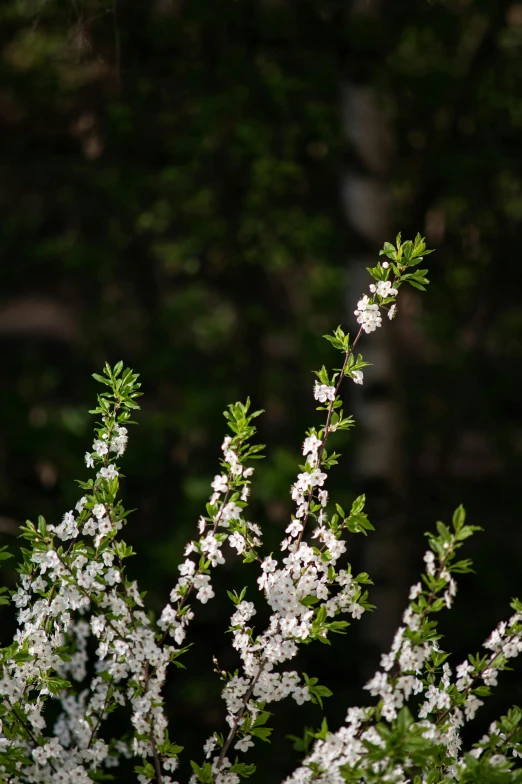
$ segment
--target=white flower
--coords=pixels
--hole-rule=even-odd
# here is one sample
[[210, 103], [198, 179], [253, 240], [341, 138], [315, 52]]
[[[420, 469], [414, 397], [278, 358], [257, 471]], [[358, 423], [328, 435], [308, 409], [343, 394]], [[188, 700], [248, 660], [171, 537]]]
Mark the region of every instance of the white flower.
[[199, 600], [205, 605], [209, 598], [213, 598], [215, 594], [210, 583], [210, 577], [207, 575], [200, 574], [195, 576], [194, 583], [194, 587], [199, 590], [196, 595]]
[[108, 583], [112, 585], [121, 581], [121, 575], [119, 571], [111, 567], [106, 573], [105, 578]]
[[246, 541], [244, 537], [237, 531], [229, 537], [228, 541], [231, 547], [237, 550], [238, 554], [243, 553], [246, 548]]
[[309, 475], [309, 483], [310, 487], [318, 486], [322, 486], [327, 477], [327, 473], [321, 472], [319, 468], [315, 468]]
[[484, 644], [484, 647], [495, 651], [499, 651], [503, 644], [503, 640], [502, 639], [505, 633], [506, 627], [505, 622], [501, 622], [497, 628], [491, 634]]
[[446, 663], [444, 663], [443, 668], [443, 675], [441, 681], [444, 688], [448, 689], [451, 683], [451, 670], [450, 666]]
[[178, 566], [178, 569], [183, 576], [188, 576], [190, 577], [194, 575], [196, 567], [194, 562], [187, 558], [184, 563]]
[[276, 569], [278, 565], [278, 562], [270, 556], [267, 556], [261, 565], [262, 570], [266, 573], [273, 573]]
[[470, 694], [467, 698], [464, 705], [464, 710], [467, 722], [470, 721], [474, 718], [478, 708], [484, 704], [484, 702], [477, 698], [474, 694]]
[[93, 508], [93, 513], [95, 517], [99, 520], [106, 514], [106, 509], [104, 505], [102, 504], [96, 504]]
[[372, 283], [369, 288], [372, 293], [377, 293], [378, 296], [385, 298], [393, 296], [396, 296], [398, 292], [397, 289], [393, 288], [390, 281], [378, 281], [376, 285]]
[[286, 529], [286, 533], [295, 538], [303, 529], [303, 525], [297, 520], [293, 520]]
[[118, 472], [114, 465], [110, 464], [110, 465], [101, 469], [98, 474], [100, 477], [111, 480], [118, 476]]
[[302, 454], [306, 456], [308, 453], [316, 454], [319, 448], [322, 444], [322, 440], [321, 442], [314, 433], [312, 435], [306, 438], [304, 442], [303, 447]]
[[115, 452], [117, 456], [121, 456], [125, 451], [128, 439], [127, 433], [127, 429], [124, 427], [119, 425], [115, 425], [114, 430], [115, 435], [111, 439], [110, 449]]
[[244, 626], [251, 617], [256, 614], [256, 612], [253, 602], [242, 601], [237, 605], [236, 610], [232, 616], [230, 624], [232, 627], [237, 626]]
[[352, 372], [352, 377], [355, 383], [361, 385], [363, 384], [363, 372], [361, 371], [357, 370]]
[[246, 752], [251, 746], [254, 746], [254, 742], [251, 739], [251, 735], [245, 735], [242, 739], [238, 740], [234, 746], [234, 748], [240, 751]]
[[410, 588], [409, 599], [410, 601], [414, 601], [422, 592], [422, 585], [420, 582]]
[[216, 740], [214, 736], [210, 736], [207, 740], [204, 745], [203, 750], [205, 752], [206, 758], [210, 757], [216, 745]]
[[326, 507], [326, 506], [328, 502], [328, 491], [324, 490], [318, 490], [318, 500], [322, 507]]
[[519, 639], [513, 638], [505, 641], [502, 650], [503, 654], [508, 658], [515, 657], [521, 652], [522, 648], [522, 643]]
[[363, 330], [367, 333], [371, 333], [381, 326], [382, 320], [379, 311], [378, 305], [370, 303], [367, 295], [364, 295], [358, 302], [357, 308], [354, 312], [357, 317], [357, 323], [361, 324]]
[[216, 493], [225, 493], [228, 487], [227, 482], [227, 476], [215, 475], [213, 483], [212, 481], [211, 486]]
[[100, 440], [96, 440], [93, 445], [93, 450], [97, 453], [99, 457], [105, 456], [108, 452], [108, 446], [106, 441]]
[[292, 695], [294, 699], [298, 705], [302, 705], [306, 701], [310, 700], [311, 696], [309, 690], [307, 686], [297, 686], [294, 690]]
[[393, 304], [392, 304], [388, 312], [388, 316], [389, 320], [392, 320], [395, 316], [397, 312], [397, 307], [395, 303]]
[[211, 586], [208, 585], [201, 588], [196, 595], [199, 600], [204, 604], [209, 600], [207, 599], [214, 598], [215, 594]]
[[428, 550], [424, 556], [424, 560], [426, 563], [426, 570], [427, 574], [433, 576], [435, 573], [435, 556], [432, 550]]
[[457, 679], [456, 684], [458, 691], [462, 691], [468, 687], [471, 683], [471, 675], [474, 670], [473, 666], [467, 661], [465, 661], [456, 667], [456, 675]]
[[83, 510], [83, 508], [88, 499], [84, 495], [77, 503], [75, 507], [80, 514]]
[[47, 586], [47, 581], [46, 581], [40, 576], [38, 576], [31, 584], [31, 588], [34, 592], [41, 591], [45, 591], [45, 590]]
[[340, 569], [336, 579], [339, 585], [343, 586], [347, 586], [351, 584], [352, 580], [352, 575], [344, 569]]
[[326, 402], [326, 400], [334, 401], [335, 397], [335, 387], [323, 384], [319, 384], [316, 380], [314, 388], [314, 398], [320, 402]]
[[227, 527], [231, 520], [239, 519], [241, 515], [241, 508], [236, 504], [232, 502], [229, 502], [221, 508], [220, 524]]
[[97, 532], [97, 525], [92, 517], [88, 519], [83, 528], [83, 533], [86, 535], [92, 535], [94, 536]]
[[94, 463], [93, 458], [91, 453], [86, 452], [85, 455], [85, 461], [86, 465], [89, 469], [94, 467]]

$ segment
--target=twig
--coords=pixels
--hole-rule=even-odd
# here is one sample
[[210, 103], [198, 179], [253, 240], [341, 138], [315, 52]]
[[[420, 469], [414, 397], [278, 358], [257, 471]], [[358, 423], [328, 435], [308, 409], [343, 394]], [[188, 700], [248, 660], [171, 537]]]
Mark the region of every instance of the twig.
[[[363, 329], [362, 325], [351, 347], [346, 353], [344, 360], [335, 389], [334, 401], [332, 400], [328, 410], [327, 420], [325, 426], [322, 442], [318, 452], [317, 464], [320, 468], [322, 457], [329, 434], [330, 423], [334, 408], [334, 403], [341, 385], [349, 359], [362, 334]], [[313, 497], [313, 487], [309, 491], [307, 508], [303, 519], [302, 528], [297, 539], [297, 545], [299, 546], [301, 542], [310, 513], [311, 502]]]
[[234, 723], [231, 728], [226, 741], [219, 756], [216, 768], [219, 772], [229, 747], [234, 737], [240, 722], [246, 709], [249, 700], [267, 662], [266, 656], [260, 663], [258, 670], [251, 683], [243, 699], [243, 704], [235, 719]]

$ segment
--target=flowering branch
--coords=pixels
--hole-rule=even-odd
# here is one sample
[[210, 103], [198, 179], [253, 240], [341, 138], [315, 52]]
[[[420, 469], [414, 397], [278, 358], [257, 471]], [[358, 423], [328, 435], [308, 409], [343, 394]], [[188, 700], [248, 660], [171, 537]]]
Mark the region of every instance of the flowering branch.
[[[340, 565], [347, 548], [346, 535], [374, 530], [364, 511], [364, 495], [354, 500], [349, 511], [330, 507], [325, 480], [341, 455], [326, 452], [331, 433], [353, 427], [353, 417], [343, 415], [340, 389], [344, 377], [362, 385], [366, 364], [355, 350], [364, 333], [369, 334], [381, 326], [383, 310], [393, 319], [400, 286], [407, 283], [423, 291], [426, 271], [415, 269], [429, 252], [420, 236], [403, 243], [399, 234], [395, 245], [385, 242], [382, 261], [368, 271], [374, 280], [356, 305], [358, 331], [352, 343], [340, 326], [326, 339], [343, 354], [340, 368], [317, 370], [313, 394], [325, 416], [324, 425], [307, 430], [302, 449], [304, 460], [290, 493], [296, 505], [277, 554], [261, 554], [261, 528], [246, 517], [254, 459], [260, 459], [262, 446], [251, 444], [259, 411], [250, 412], [250, 401], [231, 405], [225, 413], [231, 433], [222, 443], [221, 472], [213, 478], [206, 514], [198, 520], [198, 535], [187, 544], [177, 580], [157, 622], [148, 616], [138, 585], [126, 576], [125, 560], [135, 553], [120, 537], [128, 514], [119, 498], [120, 458], [126, 450], [131, 413], [138, 408], [139, 377], [119, 363], [95, 378], [106, 387], [93, 411], [99, 418], [92, 449], [84, 458], [97, 476], [79, 484], [85, 494], [59, 524], [27, 523], [21, 532], [26, 541], [18, 588], [10, 594], [18, 614], [18, 628], [12, 643], [0, 652], [0, 780], [15, 784], [84, 784], [105, 778], [122, 756], [139, 760], [135, 768], [139, 784], [171, 784], [182, 747], [170, 741], [162, 694], [169, 665], [178, 663], [194, 611], [188, 601], [193, 598], [205, 605], [213, 597], [212, 570], [225, 562], [225, 541], [248, 563], [259, 563], [258, 585], [272, 613], [266, 628], [258, 632], [250, 623], [257, 609], [244, 590], [228, 592], [234, 608], [230, 621], [232, 644], [242, 663], [234, 674], [220, 669], [229, 730], [225, 736], [216, 732], [204, 743], [205, 762], [192, 764], [191, 783], [234, 784], [253, 773], [256, 767], [231, 756], [271, 737], [269, 704], [290, 696], [299, 704], [310, 701], [321, 703], [332, 692], [305, 673], [280, 668], [296, 657], [300, 646], [315, 640], [328, 644], [333, 633], [345, 633], [349, 623], [338, 618], [342, 613], [356, 620], [373, 607], [368, 600], [369, 575], [352, 573], [351, 564]], [[465, 752], [460, 732], [497, 684], [498, 675], [522, 650], [522, 603], [514, 599], [512, 618], [499, 624], [484, 644], [488, 653], [469, 657], [453, 671], [442, 648], [435, 615], [452, 607], [457, 589], [455, 575], [471, 571], [471, 561], [457, 558], [457, 551], [477, 529], [465, 523], [464, 509], [458, 507], [450, 527], [438, 522], [436, 534], [430, 534], [422, 580], [410, 589], [409, 603], [389, 652], [382, 656], [380, 668], [365, 687], [377, 704], [349, 709], [344, 727], [332, 734], [324, 721], [312, 750], [288, 780], [292, 784], [356, 782], [411, 784], [467, 783], [521, 784], [522, 772], [516, 762], [522, 755], [522, 710], [515, 707], [491, 725], [488, 733]], [[132, 728], [132, 740], [99, 738], [104, 720], [118, 706], [127, 710]], [[48, 730], [44, 708], [49, 698], [61, 702], [61, 714]], [[93, 666], [88, 667], [89, 639], [96, 641]], [[0, 589], [0, 604], [8, 603], [5, 589]], [[0, 547], [0, 561], [10, 556]]]
[[[231, 625], [234, 636], [233, 645], [240, 654], [243, 664], [244, 676], [221, 673], [226, 684], [223, 694], [228, 709], [227, 722], [231, 728], [225, 741], [217, 732], [206, 741], [205, 750], [208, 759], [217, 745], [219, 752], [211, 761], [199, 766], [193, 762], [194, 781], [232, 784], [251, 767], [239, 762], [232, 763], [226, 755], [236, 734], [242, 735], [235, 748], [245, 752], [256, 735], [265, 739], [268, 728], [259, 726], [257, 717], [268, 702], [281, 699], [291, 694], [299, 704], [306, 700], [322, 703], [322, 698], [331, 692], [306, 676], [304, 684], [297, 672], [275, 673], [274, 667], [294, 657], [300, 644], [316, 639], [328, 643], [328, 632], [343, 632], [348, 625], [346, 621], [326, 620], [340, 612], [350, 612], [353, 618], [360, 618], [364, 611], [372, 609], [363, 586], [372, 582], [365, 573], [353, 578], [350, 568], [336, 571], [336, 563], [347, 547], [341, 536], [345, 529], [354, 534], [374, 529], [363, 512], [365, 497], [357, 498], [348, 516], [337, 504], [337, 512], [329, 520], [325, 509], [329, 494], [323, 489], [328, 469], [337, 463], [339, 454], [327, 455], [326, 442], [331, 432], [351, 428], [354, 418], [343, 416], [339, 391], [344, 377], [350, 377], [358, 384], [363, 383], [363, 368], [367, 365], [360, 355], [355, 359], [354, 350], [363, 333], [372, 333], [382, 324], [379, 308], [393, 305], [390, 315], [395, 313], [395, 299], [401, 282], [415, 278], [427, 282], [422, 273], [407, 272], [408, 267], [416, 266], [427, 251], [419, 235], [413, 243], [402, 243], [397, 237], [397, 248], [385, 246], [384, 251], [393, 262], [385, 261], [369, 271], [376, 282], [370, 286], [371, 297], [363, 295], [355, 312], [360, 328], [353, 344], [340, 327], [328, 339], [343, 355], [342, 367], [330, 376], [324, 366], [317, 374], [313, 395], [326, 411], [326, 422], [320, 430], [309, 429], [303, 447], [306, 463], [290, 491], [298, 508], [285, 532], [289, 535], [281, 544], [281, 550], [288, 550], [284, 568], [278, 568], [278, 562], [270, 556], [261, 562], [262, 574], [258, 581], [273, 612], [267, 629], [257, 637], [247, 622], [256, 612], [253, 603], [237, 598]], [[319, 523], [312, 537], [319, 539], [321, 548], [303, 543], [305, 528], [311, 516]]]

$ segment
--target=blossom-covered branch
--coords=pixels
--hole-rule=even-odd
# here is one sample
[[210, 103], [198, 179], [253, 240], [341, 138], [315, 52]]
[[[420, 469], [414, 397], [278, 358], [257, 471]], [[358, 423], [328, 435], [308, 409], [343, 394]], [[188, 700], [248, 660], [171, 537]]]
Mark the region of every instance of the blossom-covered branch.
[[[423, 291], [426, 271], [416, 269], [428, 251], [421, 236], [403, 243], [399, 234], [395, 245], [385, 243], [381, 262], [369, 270], [373, 281], [354, 311], [359, 327], [353, 342], [340, 326], [326, 338], [343, 355], [338, 368], [317, 370], [313, 393], [324, 423], [307, 431], [302, 448], [304, 462], [290, 491], [295, 507], [277, 552], [263, 555], [261, 526], [249, 520], [247, 512], [253, 465], [263, 447], [251, 444], [255, 429], [249, 402], [232, 404], [225, 413], [231, 433], [222, 444], [221, 470], [213, 479], [205, 514], [199, 518], [197, 535], [187, 544], [174, 586], [157, 622], [148, 612], [137, 583], [127, 576], [125, 562], [134, 552], [121, 536], [127, 515], [119, 495], [122, 457], [127, 446], [129, 426], [139, 392], [138, 376], [119, 363], [95, 378], [106, 387], [93, 412], [99, 419], [92, 448], [84, 458], [96, 476], [80, 484], [83, 495], [60, 523], [28, 522], [21, 533], [26, 540], [18, 588], [10, 594], [17, 611], [18, 628], [11, 644], [0, 652], [0, 780], [14, 784], [82, 784], [107, 778], [123, 757], [135, 759], [138, 784], [171, 784], [182, 747], [170, 740], [162, 693], [169, 666], [178, 664], [197, 602], [205, 604], [213, 598], [212, 570], [226, 562], [226, 542], [248, 563], [259, 564], [258, 586], [271, 612], [267, 626], [259, 631], [251, 624], [257, 609], [244, 590], [228, 592], [234, 607], [229, 629], [242, 665], [234, 674], [215, 666], [224, 684], [228, 731], [213, 733], [204, 745], [205, 761], [192, 764], [192, 781], [204, 784], [234, 784], [254, 772], [254, 766], [238, 758], [258, 740], [270, 740], [269, 705], [290, 695], [299, 705], [310, 700], [320, 704], [331, 692], [314, 677], [285, 667], [296, 657], [300, 646], [316, 640], [329, 644], [333, 633], [344, 633], [349, 621], [369, 610], [367, 573], [355, 575], [345, 559], [347, 534], [371, 532], [363, 495], [354, 500], [349, 511], [330, 503], [325, 481], [341, 456], [329, 450], [333, 433], [353, 427], [353, 417], [344, 415], [340, 393], [345, 377], [362, 385], [366, 363], [356, 351], [363, 336], [381, 327], [383, 310], [393, 319], [400, 287], [406, 282]], [[430, 534], [422, 580], [410, 589], [409, 604], [389, 652], [382, 656], [380, 668], [365, 687], [375, 704], [349, 708], [345, 726], [331, 734], [324, 720], [313, 748], [288, 781], [293, 784], [359, 782], [409, 784], [465, 783], [522, 784], [522, 711], [516, 706], [490, 726], [488, 733], [465, 750], [460, 729], [472, 720], [504, 669], [522, 652], [522, 604], [514, 599], [511, 619], [501, 622], [484, 643], [487, 653], [469, 657], [452, 671], [447, 653], [441, 649], [436, 619], [438, 611], [451, 609], [457, 592], [456, 575], [470, 571], [471, 561], [457, 558], [457, 551], [477, 528], [466, 524], [463, 508], [458, 507], [450, 527], [438, 522], [436, 534]], [[125, 708], [131, 732], [110, 739], [105, 720], [115, 708]], [[50, 727], [44, 706], [53, 699], [62, 709]], [[0, 604], [8, 604], [7, 589], [0, 589]], [[0, 547], [0, 561], [10, 556]]]
[[[404, 280], [417, 279], [420, 286], [425, 282], [424, 273], [406, 271], [420, 262], [427, 251], [423, 240], [418, 236], [414, 243], [402, 243], [398, 236], [396, 249], [387, 244], [382, 251], [390, 258], [369, 271], [375, 282], [370, 285], [370, 296], [364, 295], [359, 301], [355, 314], [360, 327], [354, 341], [339, 327], [328, 339], [343, 355], [342, 367], [330, 374], [324, 366], [317, 374], [313, 395], [320, 404], [319, 410], [326, 411], [326, 421], [320, 429], [312, 428], [307, 432], [302, 451], [306, 462], [291, 489], [296, 509], [286, 530], [287, 536], [281, 543], [281, 551], [289, 550], [282, 567], [272, 555], [263, 560], [258, 582], [272, 611], [268, 628], [257, 636], [248, 622], [256, 612], [253, 602], [240, 601], [231, 620], [235, 648], [241, 656], [244, 675], [221, 673], [226, 683], [223, 693], [227, 706], [227, 721], [230, 727], [226, 739], [217, 732], [206, 741], [205, 750], [210, 760], [201, 766], [194, 764], [194, 781], [233, 784], [251, 767], [241, 762], [232, 762], [227, 755], [236, 735], [240, 736], [234, 748], [246, 752], [256, 735], [265, 740], [268, 728], [259, 724], [259, 711], [264, 725], [266, 721], [265, 705], [291, 695], [299, 704], [309, 699], [319, 702], [331, 692], [307, 676], [302, 679], [297, 671], [276, 672], [274, 668], [294, 658], [300, 645], [315, 639], [328, 642], [329, 632], [343, 632], [348, 625], [346, 620], [329, 620], [340, 613], [348, 613], [357, 620], [365, 610], [372, 609], [364, 586], [371, 582], [367, 574], [352, 575], [350, 566], [340, 570], [335, 567], [347, 548], [342, 536], [346, 532], [366, 532], [373, 529], [363, 511], [364, 497], [356, 499], [348, 516], [337, 504], [337, 514], [327, 515], [328, 493], [324, 488], [328, 470], [338, 462], [339, 454], [328, 454], [326, 447], [330, 435], [338, 430], [347, 430], [353, 426], [353, 418], [344, 416], [339, 392], [343, 379], [350, 378], [357, 384], [363, 383], [363, 368], [368, 364], [353, 352], [363, 333], [372, 333], [382, 324], [381, 309], [390, 307], [389, 315], [393, 317], [398, 289]], [[312, 537], [318, 540], [317, 546], [302, 541], [310, 518], [317, 524]]]

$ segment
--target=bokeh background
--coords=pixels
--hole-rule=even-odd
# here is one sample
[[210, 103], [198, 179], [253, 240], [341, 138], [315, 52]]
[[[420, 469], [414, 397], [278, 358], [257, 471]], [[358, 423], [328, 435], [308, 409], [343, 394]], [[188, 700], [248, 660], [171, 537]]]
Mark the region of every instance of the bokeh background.
[[[264, 528], [267, 551], [276, 550], [291, 511], [289, 488], [297, 469], [304, 430], [319, 421], [311, 394], [314, 369], [338, 359], [321, 335], [340, 324], [353, 329], [355, 303], [368, 283], [364, 271], [384, 241], [421, 232], [438, 252], [429, 257], [429, 292], [401, 291], [398, 317], [360, 344], [366, 359], [375, 363], [362, 388], [345, 389], [346, 407], [356, 415], [357, 428], [334, 445], [345, 455], [329, 481], [332, 498], [344, 505], [365, 490], [376, 533], [364, 541], [350, 540], [353, 566], [371, 572], [376, 613], [351, 627], [332, 647], [306, 648], [298, 664], [336, 692], [324, 707], [331, 727], [339, 726], [348, 704], [367, 699], [361, 688], [389, 643], [422, 562], [425, 531], [463, 502], [471, 522], [486, 529], [467, 546], [478, 573], [461, 580], [455, 611], [440, 618], [453, 665], [479, 646], [522, 588], [522, 528], [520, 522], [522, 338], [522, 3], [504, 0], [341, 0], [3, 0], [0, 9], [0, 249], [0, 540], [16, 551], [18, 524], [41, 514], [54, 523], [78, 500], [76, 480], [88, 475], [82, 457], [91, 442], [91, 408], [97, 391], [91, 373], [120, 358], [142, 375], [145, 397], [124, 463], [123, 496], [132, 513], [125, 537], [139, 553], [130, 565], [154, 610], [161, 610], [217, 469], [227, 403], [249, 396], [265, 413], [258, 426], [268, 454], [254, 478], [251, 516]], [[225, 589], [248, 584], [254, 596], [256, 572], [232, 559], [215, 576], [218, 597], [196, 613], [186, 671], [177, 671], [165, 694], [174, 737], [198, 760], [204, 739], [225, 723], [211, 656], [232, 670], [238, 663], [225, 635], [230, 608]], [[279, 782], [300, 757], [285, 736], [321, 724], [318, 706], [276, 705], [274, 746], [254, 752], [264, 765], [255, 782]], [[480, 713], [479, 730], [522, 695], [522, 682], [515, 672]], [[5, 641], [13, 629], [10, 609], [1, 618]], [[14, 586], [17, 574], [5, 567], [2, 580]]]

